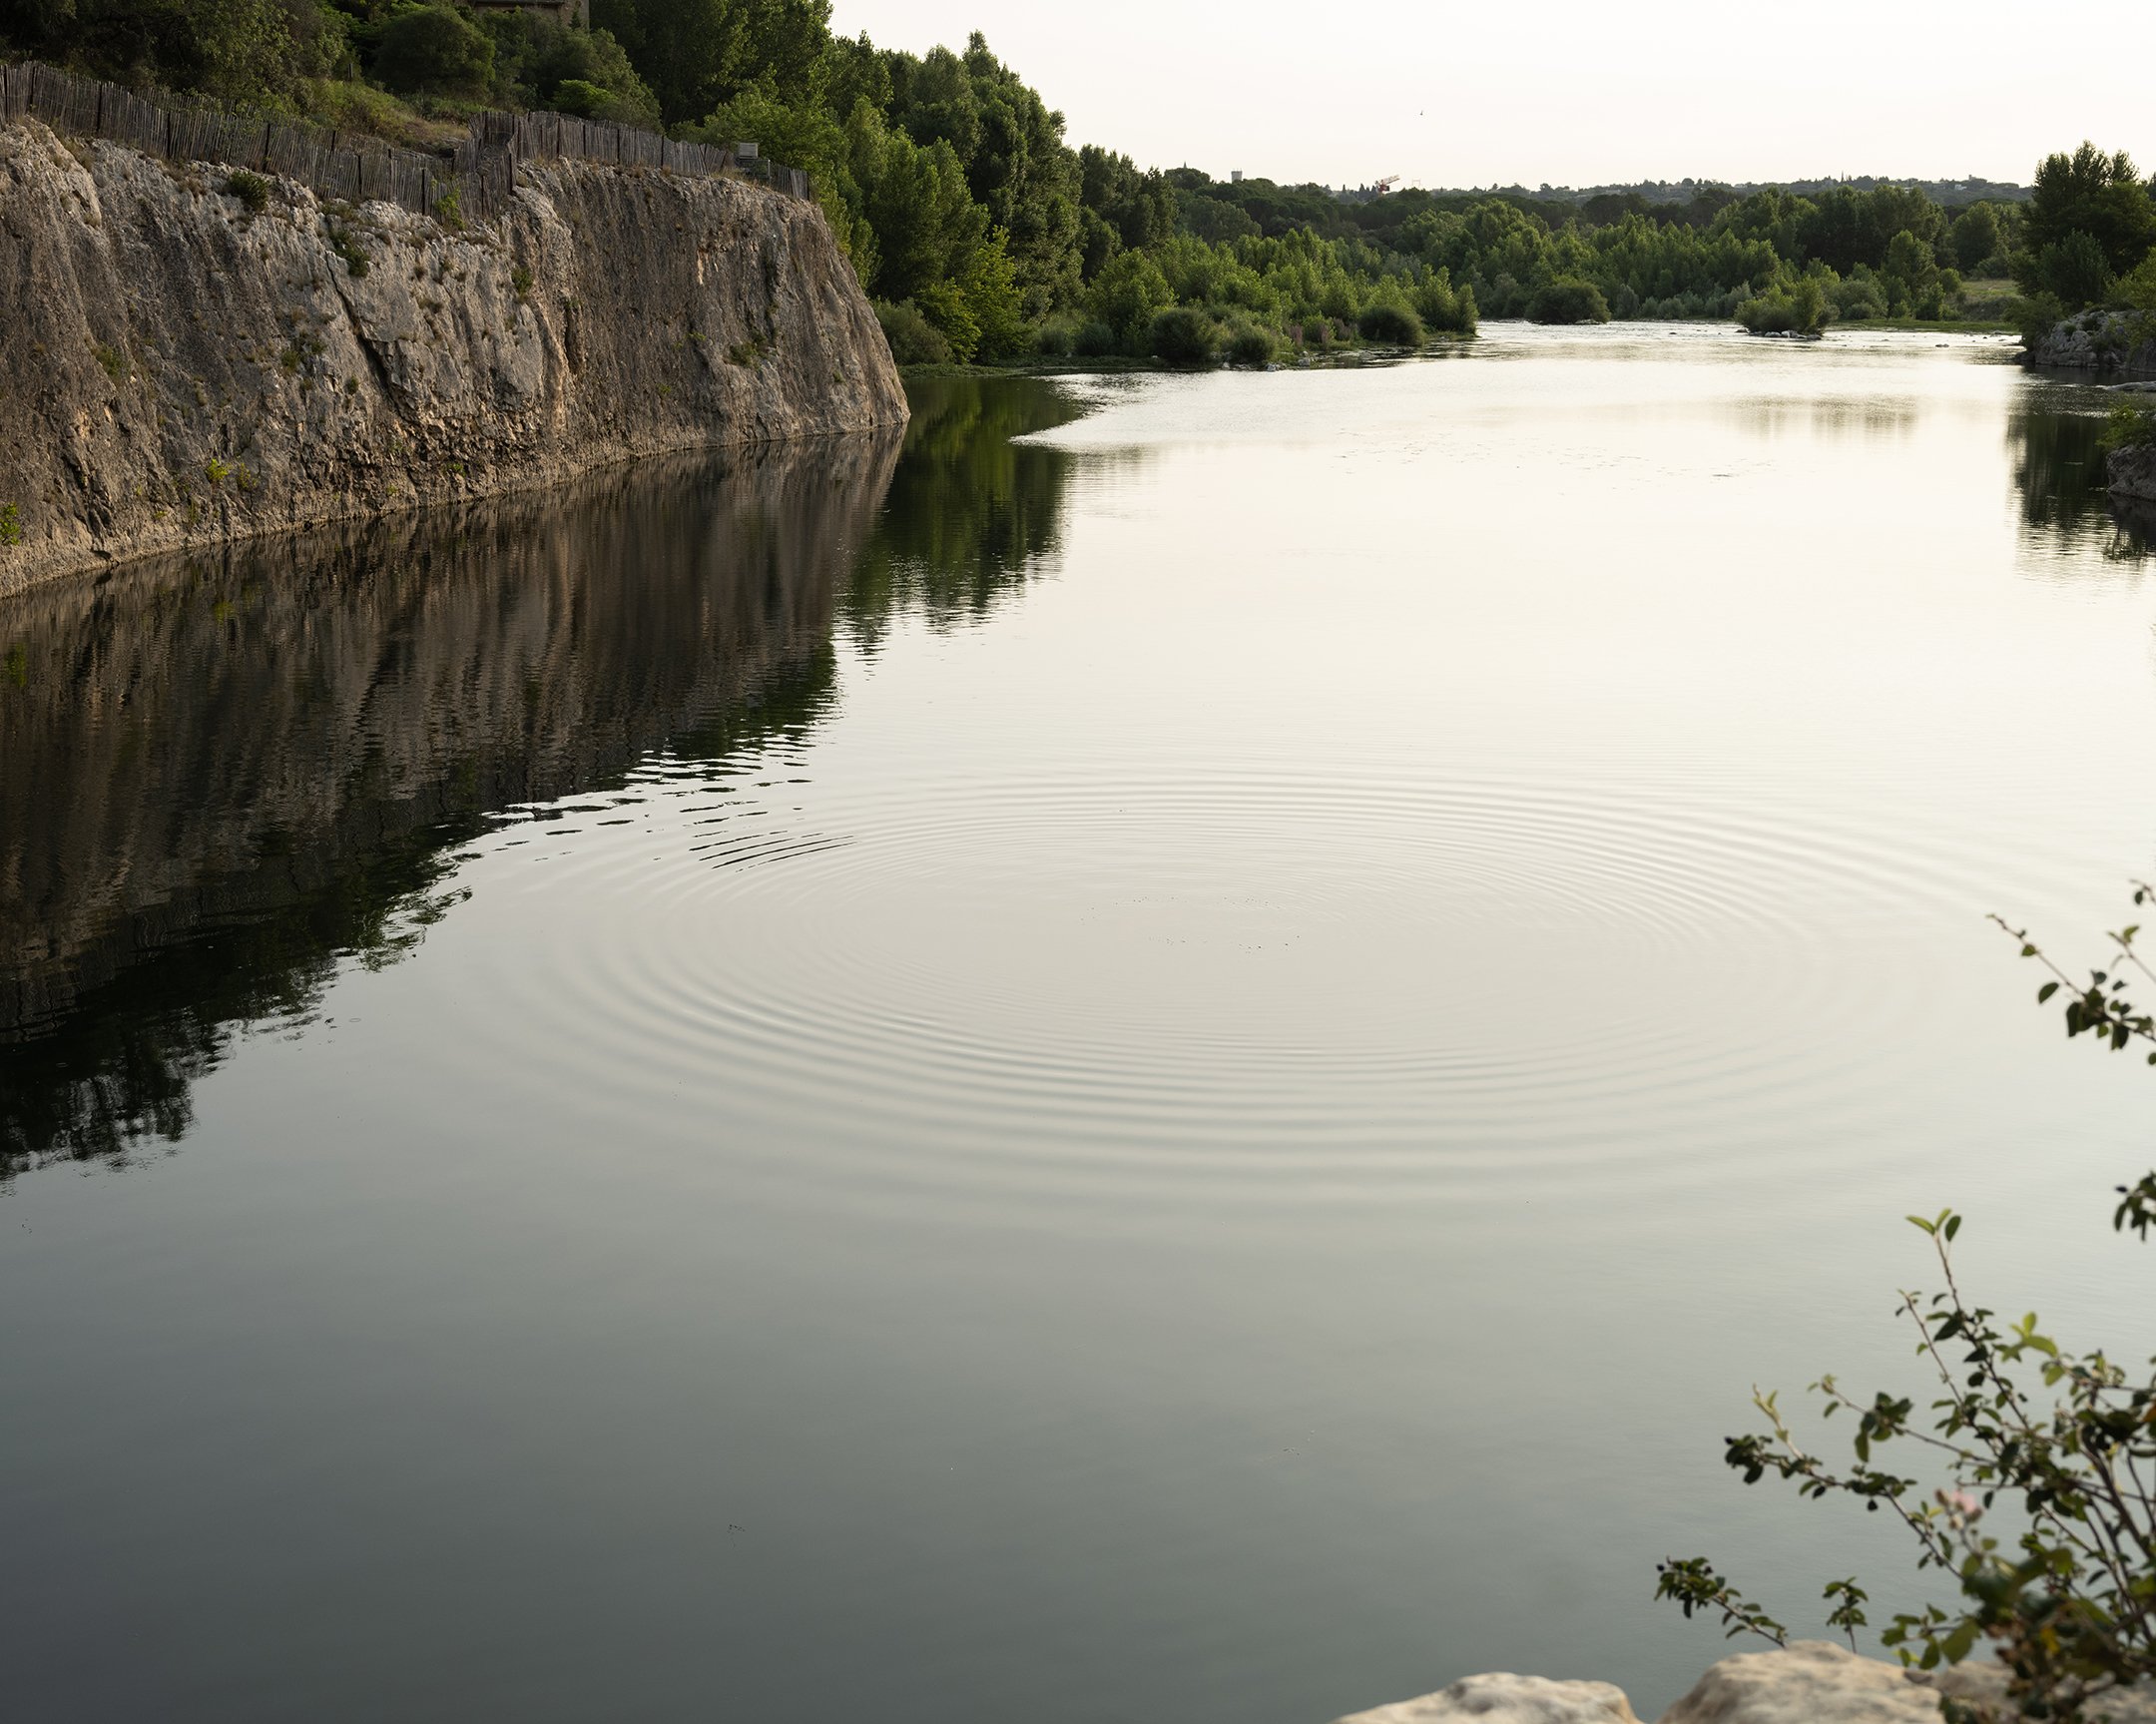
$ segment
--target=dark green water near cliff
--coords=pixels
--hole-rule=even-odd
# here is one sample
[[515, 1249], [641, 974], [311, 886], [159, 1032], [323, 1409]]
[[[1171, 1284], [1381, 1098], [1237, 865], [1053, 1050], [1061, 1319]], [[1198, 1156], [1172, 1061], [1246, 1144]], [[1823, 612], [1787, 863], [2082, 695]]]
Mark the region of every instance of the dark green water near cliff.
[[0, 604], [0, 1584], [13, 1714], [72, 1719], [891, 1717], [1322, 1722], [1486, 1667], [1611, 1678], [1651, 1718], [1721, 1646], [1650, 1600], [1655, 1558], [1707, 1549], [1792, 1620], [1853, 1566], [1891, 1604], [1902, 1567], [1887, 1528], [1742, 1489], [1717, 1458], [1754, 1383], [1905, 1381], [1890, 1294], [1924, 1272], [1903, 1212], [1958, 1206], [1970, 1279], [2093, 1345], [2148, 1350], [2150, 1259], [2107, 1232], [2109, 1187], [2147, 1166], [2151, 1074], [2062, 1043], [1986, 909], [2092, 954], [2156, 848], [2156, 597], [2145, 529], [2104, 506], [2086, 390], [2026, 378], [1984, 343], [1879, 336], [1795, 348], [1691, 328], [1496, 329], [1470, 356], [1313, 373], [922, 384], [906, 437], [642, 469], [564, 494], [120, 571]]

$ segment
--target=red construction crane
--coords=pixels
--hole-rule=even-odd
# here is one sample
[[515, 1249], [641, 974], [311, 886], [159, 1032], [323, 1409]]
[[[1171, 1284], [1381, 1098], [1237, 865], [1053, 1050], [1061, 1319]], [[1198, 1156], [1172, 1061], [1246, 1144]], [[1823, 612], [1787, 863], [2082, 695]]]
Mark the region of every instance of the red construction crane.
[[1388, 194], [1402, 177], [1398, 173], [1380, 178], [1374, 182], [1374, 192], [1380, 196]]

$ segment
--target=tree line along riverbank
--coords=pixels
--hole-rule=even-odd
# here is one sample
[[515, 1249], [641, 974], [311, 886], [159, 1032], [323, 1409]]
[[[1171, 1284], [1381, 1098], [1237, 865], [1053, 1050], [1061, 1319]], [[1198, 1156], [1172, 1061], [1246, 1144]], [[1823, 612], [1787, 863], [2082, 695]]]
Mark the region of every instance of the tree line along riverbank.
[[1060, 115], [979, 37], [920, 56], [834, 35], [819, 0], [571, 0], [565, 5], [461, 7], [449, 0], [78, 0], [72, 7], [26, 10], [0, 27], [0, 46], [141, 88], [166, 87], [426, 147], [460, 134], [477, 108], [528, 108], [664, 129], [673, 138], [724, 147], [743, 141], [806, 171], [900, 363], [1127, 358], [1192, 363], [1223, 356], [1254, 362], [1365, 342], [1401, 344], [1472, 333], [1480, 315], [1569, 322], [1621, 317], [1736, 318], [1759, 332], [1813, 333], [1830, 322], [2049, 322], [2087, 306], [2156, 304], [2156, 284], [2141, 267], [2156, 236], [2148, 189], [2128, 160], [2084, 146], [2038, 166], [2032, 197], [1937, 201], [1918, 186], [1870, 182], [1797, 192], [1686, 184], [1681, 202], [1621, 192], [1580, 199], [1512, 192], [1344, 192], [1259, 178], [1221, 180], [1199, 167], [1143, 168], [1108, 145], [1071, 146]]

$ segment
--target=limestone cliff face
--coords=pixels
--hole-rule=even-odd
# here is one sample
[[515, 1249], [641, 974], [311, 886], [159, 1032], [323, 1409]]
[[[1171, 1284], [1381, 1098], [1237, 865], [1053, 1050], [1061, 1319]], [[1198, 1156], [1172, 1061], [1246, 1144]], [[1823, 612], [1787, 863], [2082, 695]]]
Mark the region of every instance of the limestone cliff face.
[[0, 124], [0, 594], [105, 559], [539, 485], [608, 463], [655, 452], [829, 435], [903, 423], [905, 398], [875, 319], [817, 208], [750, 184], [570, 162], [521, 167], [513, 210], [496, 225], [465, 230], [386, 205], [325, 206], [303, 187], [272, 179], [260, 211], [229, 191], [223, 168], [161, 163], [108, 143], [65, 143], [34, 120]]

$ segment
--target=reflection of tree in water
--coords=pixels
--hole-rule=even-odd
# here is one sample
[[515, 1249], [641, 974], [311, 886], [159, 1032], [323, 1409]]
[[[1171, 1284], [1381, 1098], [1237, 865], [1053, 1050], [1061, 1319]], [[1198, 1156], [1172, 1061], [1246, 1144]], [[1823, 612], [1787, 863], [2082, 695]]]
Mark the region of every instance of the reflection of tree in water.
[[452, 865], [446, 848], [480, 829], [476, 821], [463, 831], [426, 827], [333, 861], [343, 871], [313, 882], [290, 881], [293, 896], [225, 925], [207, 924], [180, 944], [153, 951], [77, 1003], [54, 1027], [27, 1039], [0, 1043], [0, 1177], [50, 1160], [118, 1157], [144, 1135], [177, 1140], [192, 1126], [192, 1083], [224, 1058], [238, 1027], [272, 1020], [306, 1022], [346, 956], [377, 969], [411, 948], [456, 895], [440, 889]]
[[912, 416], [885, 504], [841, 598], [840, 612], [855, 638], [871, 646], [882, 637], [895, 611], [918, 606], [933, 624], [946, 624], [986, 611], [1000, 592], [1023, 579], [1033, 561], [1056, 548], [1073, 457], [1061, 449], [1014, 443], [1012, 439], [1070, 422], [1084, 410], [1066, 391], [1040, 378], [916, 378], [907, 387]]
[[394, 962], [454, 900], [455, 851], [510, 806], [609, 789], [652, 754], [705, 762], [807, 730], [829, 703], [833, 594], [886, 484], [896, 448], [886, 440], [855, 440], [735, 462], [670, 465], [590, 486], [563, 504], [506, 503], [270, 543], [33, 591], [0, 610], [0, 1179], [41, 1161], [114, 1156], [145, 1136], [179, 1137], [191, 1124], [191, 1088], [249, 1023], [305, 1021], [341, 964]]
[[2032, 405], [2009, 416], [2009, 436], [2015, 451], [2015, 478], [2024, 523], [2030, 529], [2098, 549], [2108, 560], [2138, 560], [2147, 554], [2156, 538], [2156, 523], [2146, 511], [2114, 505], [2104, 484], [2104, 457], [2099, 445], [2106, 423], [2100, 415], [2048, 405]]

